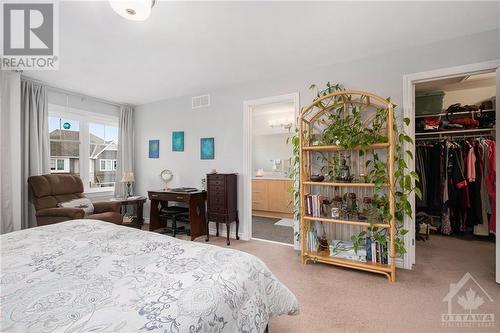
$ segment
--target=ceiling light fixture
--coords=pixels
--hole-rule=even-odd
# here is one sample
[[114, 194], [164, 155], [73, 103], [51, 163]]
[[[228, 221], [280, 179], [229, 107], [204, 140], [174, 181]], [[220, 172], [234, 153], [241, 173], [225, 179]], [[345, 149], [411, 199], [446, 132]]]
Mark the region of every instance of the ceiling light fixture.
[[156, 4], [156, 0], [110, 0], [110, 4], [112, 9], [121, 16], [127, 19], [135, 21], [144, 21], [150, 16], [152, 7]]

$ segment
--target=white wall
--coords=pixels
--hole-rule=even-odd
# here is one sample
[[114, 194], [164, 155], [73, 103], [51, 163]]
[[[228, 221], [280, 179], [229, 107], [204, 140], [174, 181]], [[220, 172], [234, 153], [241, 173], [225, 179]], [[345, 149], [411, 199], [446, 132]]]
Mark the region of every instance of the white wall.
[[288, 171], [285, 168], [290, 164], [286, 161], [292, 156], [292, 148], [290, 143], [286, 139], [290, 136], [286, 134], [273, 134], [269, 135], [258, 135], [253, 137], [253, 171], [255, 172], [260, 168], [267, 172], [272, 172], [272, 165], [271, 160], [276, 159], [283, 159], [284, 171]]
[[[399, 51], [359, 60], [327, 66], [318, 66], [311, 70], [298, 72], [272, 80], [250, 83], [207, 91], [193, 91], [192, 96], [207, 92], [211, 93], [212, 105], [206, 109], [191, 110], [191, 96], [187, 96], [148, 104], [137, 107], [135, 112], [136, 172], [136, 185], [137, 193], [146, 194], [147, 190], [159, 189], [162, 185], [158, 176], [161, 170], [167, 168], [174, 172], [176, 185], [199, 186], [201, 178], [209, 171], [214, 168], [221, 172], [239, 172], [239, 203], [241, 226], [240, 230], [244, 233], [248, 232], [247, 221], [243, 221], [243, 188], [243, 178], [252, 175], [241, 175], [243, 168], [243, 101], [247, 100], [296, 92], [300, 92], [301, 106], [311, 102], [313, 94], [308, 88], [312, 82], [323, 86], [327, 81], [344, 83], [347, 88], [366, 90], [384, 97], [390, 96], [395, 104], [402, 105], [403, 75], [411, 73], [496, 59], [500, 59], [500, 30], [496, 30]], [[216, 148], [216, 159], [212, 161], [201, 161], [199, 157], [199, 137], [215, 136]], [[171, 152], [171, 130], [184, 130], [186, 135], [185, 153]], [[160, 159], [147, 159], [148, 139], [160, 139]], [[149, 207], [145, 207], [145, 215], [149, 217]], [[395, 112], [402, 114], [401, 108], [397, 108]], [[332, 61], [336, 57], [332, 53]]]
[[48, 98], [49, 104], [59, 105], [64, 107], [68, 106], [71, 108], [100, 114], [108, 116], [119, 117], [120, 108], [116, 105], [106, 103], [95, 100], [82, 96], [67, 94], [62, 91], [58, 91], [50, 88], [48, 90]]
[[491, 86], [476, 88], [471, 88], [459, 90], [445, 90], [445, 95], [443, 99], [443, 108], [446, 109], [451, 105], [457, 103], [464, 105], [470, 105], [475, 104], [479, 105], [483, 101], [491, 99], [491, 97], [496, 96], [496, 85]]

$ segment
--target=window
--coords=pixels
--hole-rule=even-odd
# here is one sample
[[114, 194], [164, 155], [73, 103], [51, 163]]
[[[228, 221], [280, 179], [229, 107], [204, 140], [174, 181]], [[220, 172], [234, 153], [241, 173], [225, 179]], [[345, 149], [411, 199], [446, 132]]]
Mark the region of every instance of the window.
[[101, 159], [100, 162], [100, 171], [115, 171], [116, 169], [116, 160], [106, 159]]
[[76, 174], [80, 173], [80, 123], [76, 120], [68, 118], [53, 116], [49, 116], [50, 155], [51, 159], [51, 172], [55, 173], [59, 173], [63, 172]]
[[118, 133], [118, 117], [96, 114], [89, 111], [49, 104], [49, 126], [51, 169], [51, 173], [70, 173], [79, 175], [84, 183], [85, 191], [113, 190], [116, 179]]
[[[90, 143], [90, 163], [95, 165], [94, 167], [89, 169], [89, 179], [91, 188], [97, 188], [114, 186], [116, 179], [116, 161], [117, 153], [118, 131], [118, 127], [103, 123], [91, 122], [89, 123]], [[94, 170], [100, 170], [97, 172]]]
[[51, 173], [69, 173], [70, 169], [70, 159], [68, 158], [63, 159], [51, 158]]

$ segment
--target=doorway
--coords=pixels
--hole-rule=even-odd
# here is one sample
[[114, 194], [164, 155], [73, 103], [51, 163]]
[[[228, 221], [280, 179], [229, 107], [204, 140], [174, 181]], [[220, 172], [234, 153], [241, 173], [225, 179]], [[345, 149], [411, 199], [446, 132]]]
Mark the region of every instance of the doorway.
[[[467, 271], [467, 259], [463, 256], [468, 255], [472, 267], [479, 259], [495, 265], [495, 252], [499, 251], [498, 240], [495, 236], [495, 211], [498, 206], [496, 200], [499, 191], [485, 182], [486, 177], [497, 176], [487, 168], [486, 164], [498, 163], [498, 159], [488, 160], [488, 151], [495, 152], [497, 134], [495, 116], [498, 112], [496, 100], [498, 89], [500, 61], [493, 61], [409, 75], [405, 77], [404, 98], [405, 106], [404, 113], [411, 121], [410, 135], [414, 140], [413, 153], [414, 161], [408, 165], [419, 174], [421, 182], [417, 183], [423, 194], [422, 199], [413, 197], [411, 203], [416, 213], [415, 220], [405, 221], [406, 228], [410, 230], [408, 239], [404, 239], [411, 245], [405, 261], [405, 268], [411, 268], [413, 264], [423, 264], [429, 256], [439, 256], [447, 265], [459, 253], [463, 253], [461, 264]], [[496, 257], [497, 283], [500, 279], [498, 253]], [[471, 156], [477, 163], [468, 165], [464, 159]], [[457, 185], [461, 173], [464, 178], [463, 187]], [[467, 170], [472, 170], [477, 173], [477, 178], [471, 177]], [[431, 159], [438, 162], [428, 163]], [[454, 172], [455, 168], [461, 172]]]
[[290, 159], [292, 155], [292, 147], [289, 138], [295, 133], [296, 119], [298, 111], [298, 94], [285, 95], [249, 101], [245, 102], [245, 140], [247, 150], [245, 164], [246, 168], [245, 213], [250, 238], [294, 246], [294, 230], [296, 223], [293, 218], [293, 202], [290, 188], [294, 186], [294, 182], [289, 178], [290, 164]]

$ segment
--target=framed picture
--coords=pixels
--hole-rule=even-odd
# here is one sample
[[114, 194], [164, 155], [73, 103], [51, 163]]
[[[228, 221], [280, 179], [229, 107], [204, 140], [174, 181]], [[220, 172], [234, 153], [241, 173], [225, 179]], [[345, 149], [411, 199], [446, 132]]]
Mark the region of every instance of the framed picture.
[[200, 141], [200, 158], [203, 160], [209, 160], [214, 159], [214, 139], [213, 137], [211, 138], [201, 138]]
[[159, 158], [159, 140], [149, 140], [149, 158]]
[[179, 152], [185, 151], [184, 150], [184, 131], [175, 131], [173, 132], [172, 133], [172, 151]]

